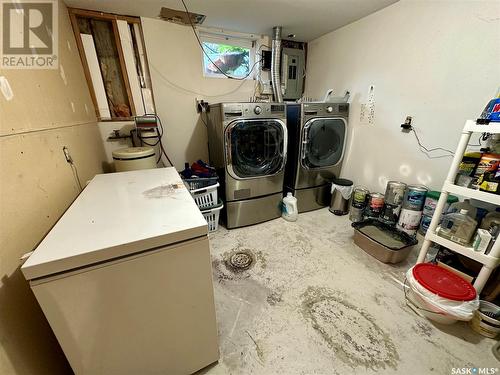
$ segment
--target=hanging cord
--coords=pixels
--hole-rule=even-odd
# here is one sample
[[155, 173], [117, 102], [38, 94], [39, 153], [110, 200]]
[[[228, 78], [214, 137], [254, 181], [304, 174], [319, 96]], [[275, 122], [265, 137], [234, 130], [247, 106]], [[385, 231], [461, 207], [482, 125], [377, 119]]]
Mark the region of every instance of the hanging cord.
[[[164, 130], [160, 117], [155, 113], [151, 114], [146, 114], [143, 116], [154, 116], [157, 120], [159, 127], [159, 129], [157, 126], [157, 141], [154, 143], [149, 143], [145, 140], [144, 136], [143, 138], [138, 130], [137, 132], [137, 136], [141, 142], [141, 144], [143, 143], [151, 147], [156, 147], [158, 144], [160, 149], [159, 153], [159, 157], [157, 161], [157, 165], [161, 160], [162, 155], [166, 155], [165, 156], [171, 166], [173, 167], [174, 165], [166, 152], [162, 143], [162, 137], [165, 133], [164, 134]], [[140, 117], [142, 116], [138, 116], [136, 117]]]
[[67, 147], [63, 145], [63, 153], [68, 164], [69, 162], [75, 181], [77, 184], [79, 188], [80, 192], [83, 192], [83, 188], [81, 182], [78, 172], [77, 167], [76, 167]]
[[[410, 131], [412, 131], [416, 139], [420, 149], [420, 151], [430, 159], [449, 157], [453, 157], [454, 156], [454, 152], [450, 150], [440, 147], [432, 148], [428, 148], [422, 144], [414, 127], [411, 127]], [[447, 154], [435, 156], [430, 155], [431, 153], [435, 151], [440, 151], [446, 152], [450, 154]]]
[[78, 172], [76, 167], [73, 162], [70, 163], [73, 173], [73, 174], [80, 190], [80, 192], [84, 190], [83, 189]]
[[[208, 127], [208, 113], [204, 110], [203, 109], [200, 115], [200, 118], [202, 122], [203, 122], [206, 127]], [[204, 112], [207, 119], [203, 119], [203, 116]]]
[[203, 93], [188, 89], [177, 84], [168, 79], [161, 71], [152, 64], [150, 64], [150, 65], [154, 71], [155, 70], [162, 79], [163, 80], [170, 85], [175, 88], [188, 94], [200, 95], [204, 97], [208, 98], [212, 97], [213, 98], [226, 96], [234, 93], [240, 89], [245, 83], [245, 81], [243, 81], [234, 89], [228, 92], [217, 94], [216, 95]]
[[485, 133], [487, 132], [483, 133], [478, 137], [478, 144], [473, 144], [469, 143], [468, 146], [480, 147], [482, 146], [482, 142], [486, 141], [490, 135], [490, 133]]
[[192, 22], [190, 15], [190, 13], [186, 5], [184, 0], [181, 0], [190, 24], [197, 41], [201, 49], [204, 54], [208, 59], [216, 68], [219, 72], [225, 76], [230, 79], [239, 80], [244, 80], [250, 76], [257, 62], [255, 63], [248, 73], [248, 74], [243, 77], [236, 77], [226, 74], [210, 57], [205, 50], [203, 45], [200, 39]]

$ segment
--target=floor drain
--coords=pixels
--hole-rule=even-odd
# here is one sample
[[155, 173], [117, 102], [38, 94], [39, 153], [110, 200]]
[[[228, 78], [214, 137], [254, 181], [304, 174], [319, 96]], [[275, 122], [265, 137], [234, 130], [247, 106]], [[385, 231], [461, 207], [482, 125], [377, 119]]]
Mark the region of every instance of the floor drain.
[[231, 256], [229, 261], [231, 265], [235, 268], [242, 270], [249, 268], [252, 263], [252, 258], [249, 254], [242, 252], [237, 252]]

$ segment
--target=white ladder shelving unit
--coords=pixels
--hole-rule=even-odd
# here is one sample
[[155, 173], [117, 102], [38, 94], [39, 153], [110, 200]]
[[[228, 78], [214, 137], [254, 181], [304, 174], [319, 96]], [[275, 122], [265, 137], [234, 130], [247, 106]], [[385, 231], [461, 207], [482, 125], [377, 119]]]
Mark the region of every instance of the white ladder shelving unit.
[[471, 136], [474, 133], [500, 133], [500, 123], [492, 123], [489, 125], [477, 125], [475, 121], [468, 120], [465, 125], [449, 171], [443, 186], [441, 194], [418, 257], [417, 263], [421, 263], [425, 261], [427, 253], [432, 242], [439, 244], [457, 253], [481, 263], [482, 267], [474, 283], [475, 290], [480, 293], [494, 269], [500, 264], [500, 239], [496, 241], [489, 254], [485, 254], [477, 252], [471, 247], [464, 246], [439, 236], [436, 233], [439, 223], [441, 214], [443, 210], [449, 194], [453, 194], [486, 202], [488, 202], [500, 207], [500, 195], [498, 195], [455, 185], [454, 183], [462, 158], [465, 152]]

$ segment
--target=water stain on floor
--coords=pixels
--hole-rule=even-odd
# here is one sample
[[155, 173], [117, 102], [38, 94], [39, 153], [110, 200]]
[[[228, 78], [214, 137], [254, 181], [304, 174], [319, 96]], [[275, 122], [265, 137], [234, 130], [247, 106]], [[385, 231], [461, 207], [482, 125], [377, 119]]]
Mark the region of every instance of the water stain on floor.
[[275, 291], [268, 295], [267, 300], [268, 304], [272, 306], [274, 306], [277, 304], [282, 302], [282, 294], [281, 292], [277, 292]]
[[419, 335], [428, 338], [432, 337], [433, 327], [429, 325], [429, 324], [422, 321], [417, 321], [415, 325], [412, 326], [412, 330]]
[[334, 350], [337, 357], [345, 363], [352, 367], [362, 366], [372, 369], [376, 369], [389, 367], [396, 370], [399, 359], [399, 355], [394, 344], [387, 333], [382, 330], [375, 322], [375, 320], [370, 314], [348, 302], [332, 289], [309, 287], [302, 295], [302, 305], [301, 310], [304, 317], [310, 322], [312, 326], [321, 336], [329, 347]]

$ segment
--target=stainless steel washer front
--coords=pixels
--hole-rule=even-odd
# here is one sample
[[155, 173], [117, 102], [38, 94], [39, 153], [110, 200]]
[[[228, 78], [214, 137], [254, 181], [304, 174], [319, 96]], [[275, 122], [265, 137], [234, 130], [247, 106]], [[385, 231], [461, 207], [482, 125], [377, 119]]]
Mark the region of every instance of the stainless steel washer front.
[[297, 195], [299, 212], [315, 209], [328, 205], [329, 201], [329, 185], [334, 178], [339, 176], [341, 169], [347, 138], [347, 122], [349, 105], [345, 103], [304, 103], [287, 105], [287, 123], [289, 139], [288, 154], [285, 177], [285, 191], [290, 191]]
[[261, 202], [271, 202], [265, 197], [282, 193], [287, 151], [287, 132], [285, 110], [285, 105], [277, 103], [224, 103], [210, 106], [208, 127], [209, 141], [210, 163], [217, 168], [223, 190], [223, 196], [226, 203], [225, 215], [225, 221], [229, 227], [243, 226], [271, 219], [279, 216], [279, 210], [278, 206], [272, 208]]

